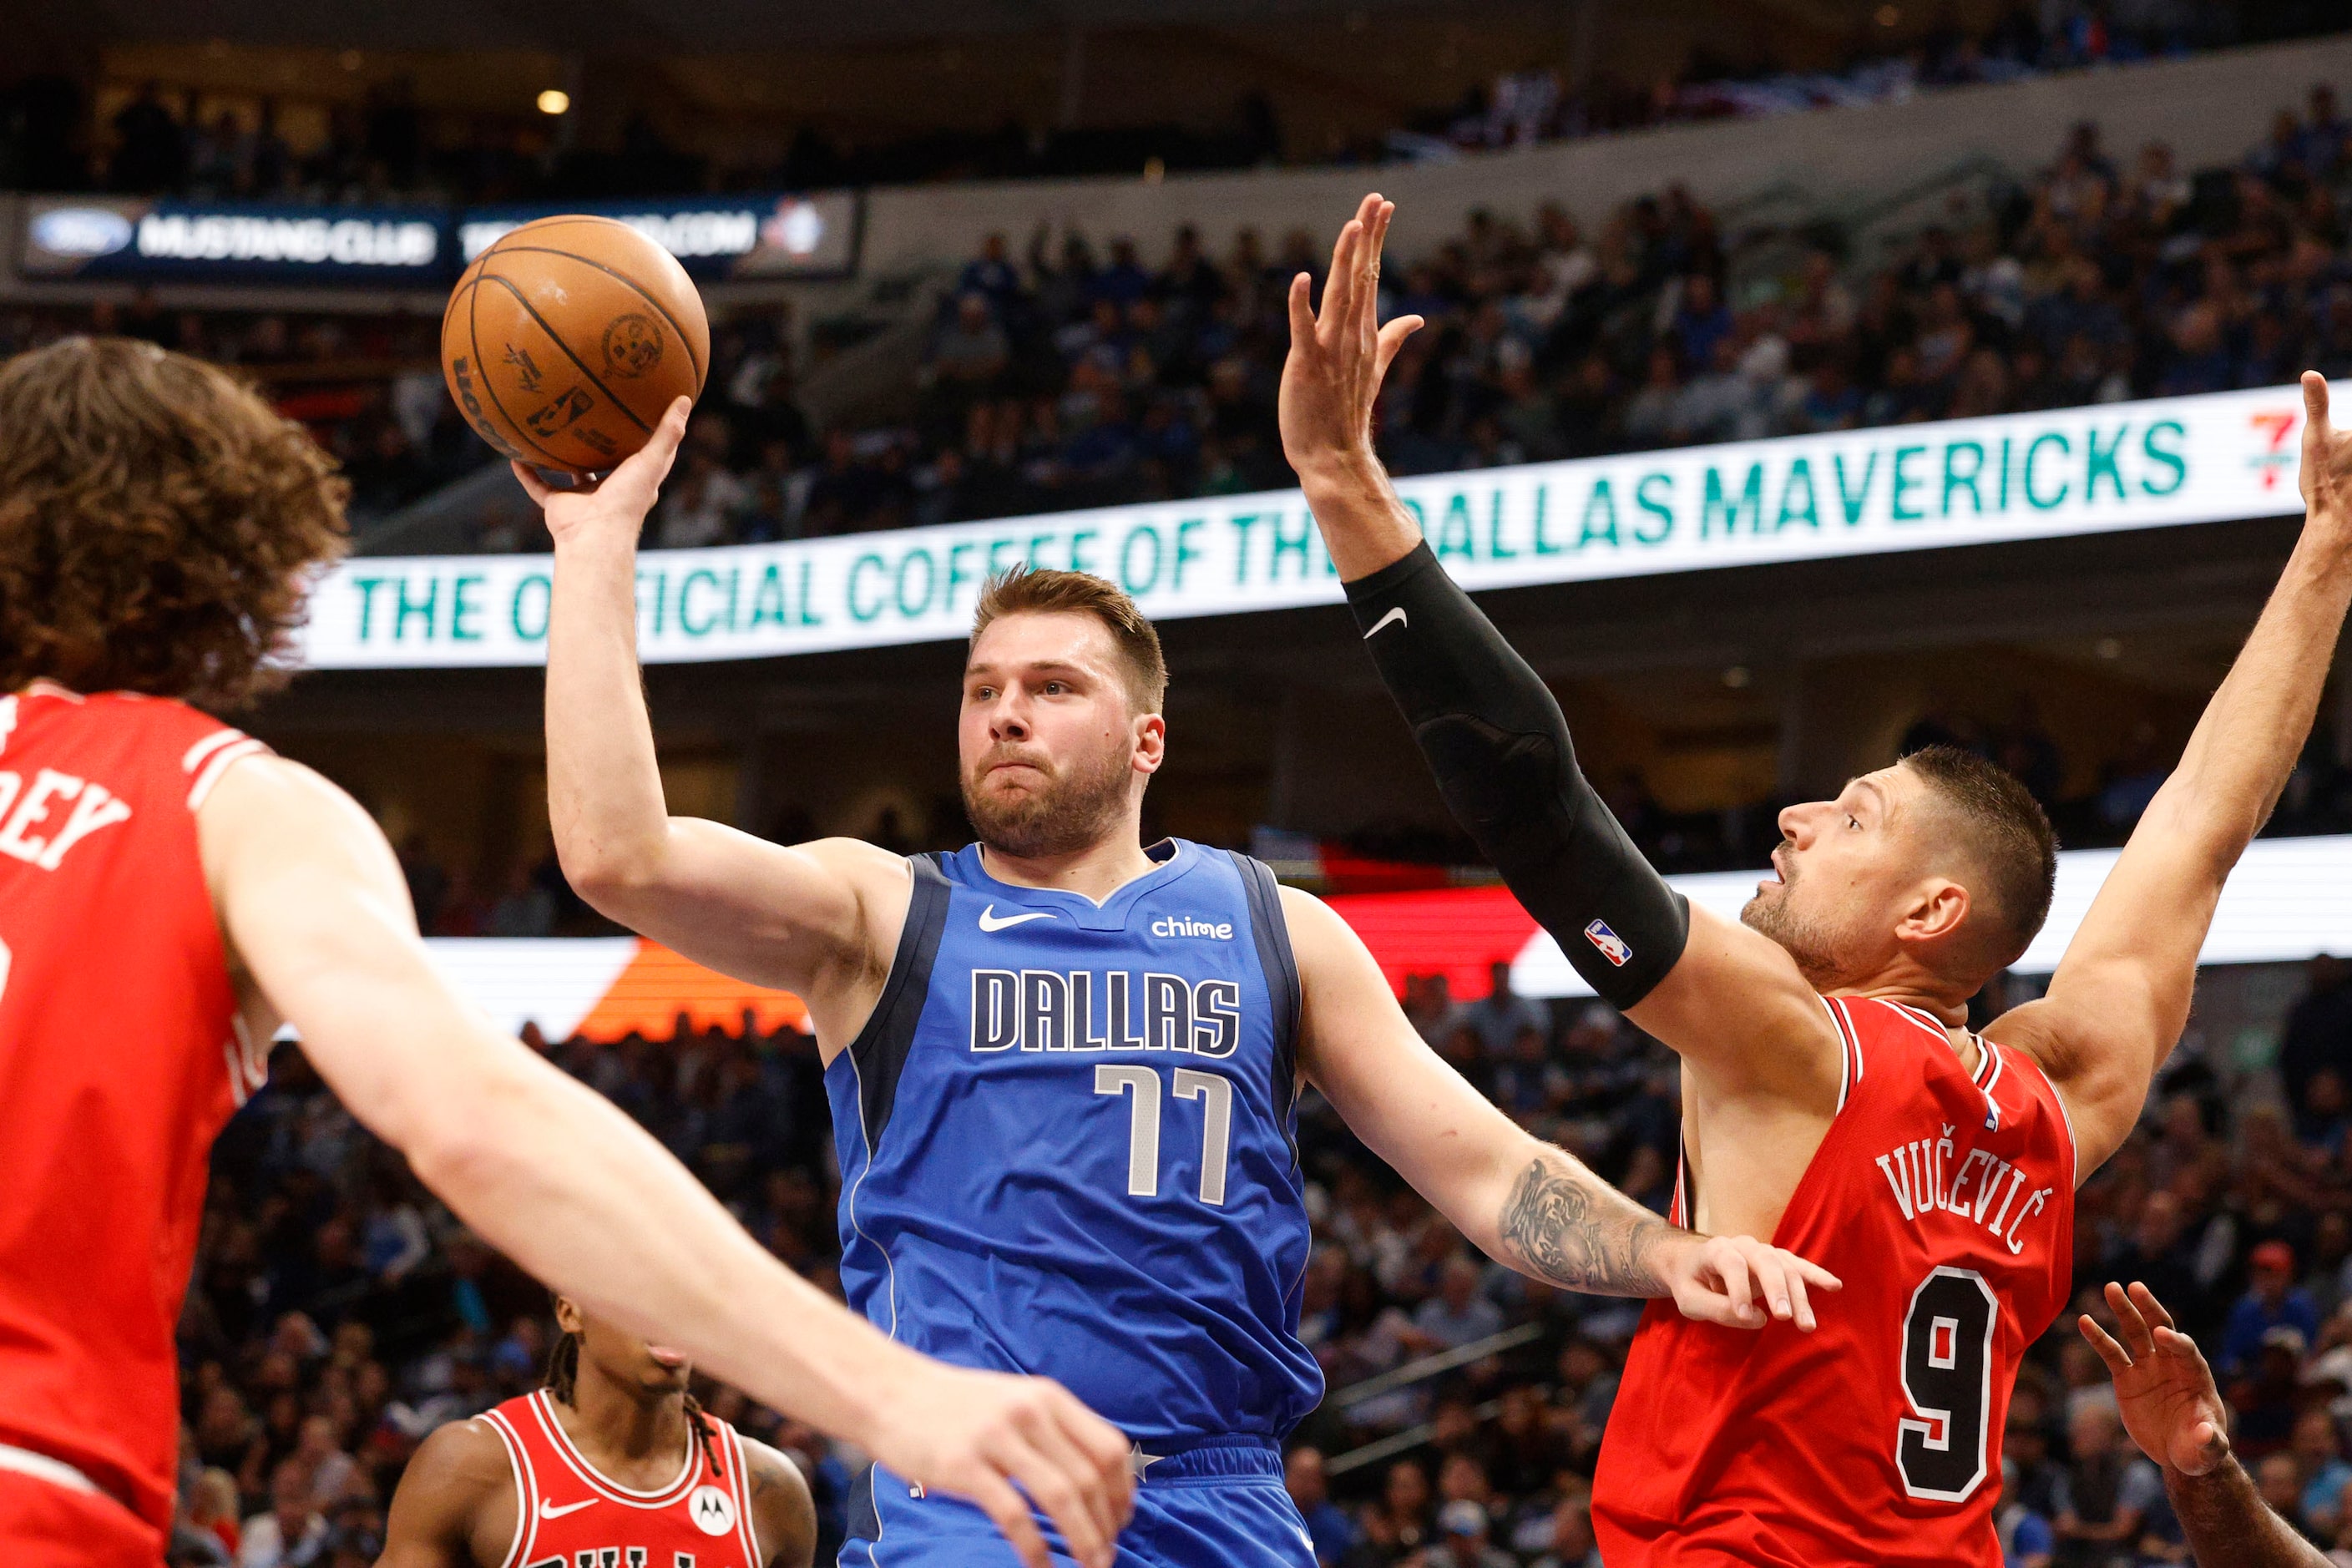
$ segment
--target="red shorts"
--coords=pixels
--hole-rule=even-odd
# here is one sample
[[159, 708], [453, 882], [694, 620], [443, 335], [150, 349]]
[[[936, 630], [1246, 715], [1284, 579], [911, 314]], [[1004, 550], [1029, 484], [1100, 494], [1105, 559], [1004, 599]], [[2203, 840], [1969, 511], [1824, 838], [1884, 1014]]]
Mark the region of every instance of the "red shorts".
[[0, 1563], [10, 1568], [160, 1568], [167, 1543], [163, 1533], [110, 1497], [73, 1489], [11, 1471], [0, 1470]]

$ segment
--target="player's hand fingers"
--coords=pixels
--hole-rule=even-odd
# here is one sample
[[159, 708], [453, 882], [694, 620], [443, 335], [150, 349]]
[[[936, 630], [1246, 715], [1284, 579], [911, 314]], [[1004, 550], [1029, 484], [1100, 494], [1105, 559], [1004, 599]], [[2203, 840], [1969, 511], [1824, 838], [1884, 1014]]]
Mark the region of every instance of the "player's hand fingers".
[[1287, 307], [1294, 350], [1303, 350], [1316, 344], [1316, 321], [1311, 304], [1312, 279], [1309, 273], [1302, 271], [1295, 275], [1290, 284], [1287, 296]]
[[2149, 1326], [2121, 1285], [2110, 1281], [2103, 1293], [2117, 1321], [2117, 1335], [2137, 1361], [2153, 1353], [2153, 1340]]
[[1760, 1327], [1764, 1318], [1753, 1304], [1753, 1290], [1750, 1272], [1747, 1262], [1735, 1247], [1724, 1247], [1717, 1249], [1715, 1264], [1721, 1282], [1723, 1295], [1731, 1308], [1733, 1324], [1743, 1327]]
[[2156, 1328], [2169, 1329], [2175, 1327], [2175, 1321], [2169, 1311], [2144, 1283], [2134, 1281], [2128, 1288], [2126, 1298], [2140, 1316]]
[[1789, 1321], [1794, 1314], [1785, 1268], [1774, 1249], [1759, 1245], [1746, 1258], [1754, 1276], [1758, 1297], [1764, 1307], [1775, 1320]]
[[1365, 224], [1365, 233], [1357, 256], [1359, 275], [1352, 300], [1353, 317], [1350, 325], [1369, 351], [1376, 345], [1382, 243], [1392, 205], [1374, 193], [1368, 195], [1360, 212], [1360, 220]]
[[1133, 1511], [1136, 1479], [1130, 1458], [1130, 1443], [1121, 1433], [1057, 1385], [1048, 1407], [1063, 1431], [1090, 1459], [1110, 1506], [1111, 1529], [1114, 1534], [1127, 1523]]
[[553, 491], [534, 469], [521, 461], [510, 459], [510, 468], [518, 482], [534, 504], [544, 510]]
[[2131, 1370], [2134, 1363], [2130, 1354], [2087, 1314], [2078, 1316], [2078, 1331], [2105, 1363], [2113, 1375], [2119, 1376]]
[[1790, 1320], [1801, 1331], [1811, 1332], [1816, 1328], [1817, 1322], [1809, 1300], [1807, 1284], [1802, 1271], [1797, 1265], [1802, 1261], [1782, 1253], [1785, 1282], [1791, 1310]]
[[1348, 330], [1356, 289], [1356, 258], [1362, 240], [1363, 225], [1352, 217], [1342, 230], [1335, 245], [1330, 269], [1325, 282], [1322, 308], [1318, 319], [1323, 342], [1328, 345], [1335, 344], [1339, 334]]
[[1407, 338], [1424, 325], [1424, 319], [1417, 314], [1409, 314], [1394, 319], [1381, 328], [1376, 339], [1374, 361], [1374, 385], [1384, 378], [1387, 370]]
[[688, 427], [693, 400], [683, 395], [674, 400], [647, 438], [647, 443], [621, 465], [625, 468], [635, 466], [633, 476], [644, 474], [656, 488], [669, 471]]
[[1026, 1502], [1004, 1479], [992, 1472], [984, 1471], [965, 1484], [948, 1489], [959, 1491], [989, 1517], [1028, 1568], [1052, 1568], [1049, 1552]]
[[1116, 1500], [1102, 1466], [1069, 1431], [1066, 1430], [1050, 1401], [1041, 1401], [1023, 1426], [1023, 1433], [1054, 1473], [1066, 1479], [1070, 1489], [1072, 1506], [1085, 1510], [1098, 1540], [1113, 1540], [1125, 1521], [1124, 1510]]
[[1024, 1436], [1013, 1436], [997, 1449], [1005, 1468], [1035, 1507], [1054, 1521], [1071, 1554], [1088, 1568], [1109, 1568], [1114, 1535], [1097, 1517], [1089, 1504], [1087, 1489]]
[[2306, 423], [2304, 443], [2307, 451], [2317, 452], [2325, 446], [2329, 435], [2330, 392], [2326, 378], [2316, 371], [2305, 371], [2300, 379], [2306, 413]]

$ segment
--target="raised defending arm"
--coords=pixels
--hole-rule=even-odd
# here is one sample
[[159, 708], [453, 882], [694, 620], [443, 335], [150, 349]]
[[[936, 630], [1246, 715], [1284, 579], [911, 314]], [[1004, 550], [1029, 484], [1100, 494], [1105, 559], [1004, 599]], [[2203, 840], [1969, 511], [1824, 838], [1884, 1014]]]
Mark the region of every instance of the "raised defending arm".
[[2326, 381], [2310, 372], [2302, 380], [2307, 415], [2300, 476], [2307, 519], [2280, 580], [2233, 665], [2207, 707], [2173, 773], [2152, 800], [2062, 958], [2045, 996], [1996, 1020], [1989, 1034], [2030, 1051], [2044, 1065], [2067, 1103], [2078, 1143], [2077, 1181], [2086, 1179], [2122, 1142], [2137, 1121], [2154, 1076], [2177, 1043], [2187, 1020], [2197, 959], [2228, 875], [2273, 808], [2310, 731], [2352, 595], [2352, 436], [2332, 431]]
[[1643, 857], [1579, 769], [1564, 718], [1550, 692], [1433, 558], [1373, 452], [1369, 422], [1382, 374], [1418, 318], [1376, 325], [1378, 257], [1394, 205], [1370, 195], [1339, 238], [1320, 315], [1309, 310], [1306, 277], [1294, 280], [1290, 297], [1292, 341], [1280, 394], [1283, 438], [1383, 681], [1399, 703], [1454, 815], [1593, 989], [1679, 1053], [1718, 1066], [1731, 1081], [1778, 1094], [1826, 1100], [1837, 1092], [1837, 1037], [1791, 958], [1770, 940], [1689, 907]]

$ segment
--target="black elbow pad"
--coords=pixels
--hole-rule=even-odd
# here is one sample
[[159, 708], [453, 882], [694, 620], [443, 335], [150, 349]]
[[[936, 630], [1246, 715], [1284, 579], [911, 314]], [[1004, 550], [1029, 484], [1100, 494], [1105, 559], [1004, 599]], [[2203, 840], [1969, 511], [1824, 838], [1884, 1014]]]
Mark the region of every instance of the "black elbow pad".
[[1688, 934], [1688, 903], [1651, 867], [1578, 768], [1563, 716], [1543, 683], [1439, 566], [1425, 542], [1403, 559], [1345, 587], [1382, 679], [1402, 710], [1451, 812], [1597, 994], [1622, 1010], [1644, 998], [1679, 961]]

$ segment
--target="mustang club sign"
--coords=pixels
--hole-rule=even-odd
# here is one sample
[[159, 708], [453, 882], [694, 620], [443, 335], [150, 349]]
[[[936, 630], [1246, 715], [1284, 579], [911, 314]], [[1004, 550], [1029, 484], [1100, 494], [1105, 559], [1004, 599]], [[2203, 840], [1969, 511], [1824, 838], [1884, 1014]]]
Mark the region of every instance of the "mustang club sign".
[[[1468, 588], [1492, 589], [2199, 523], [2295, 512], [2300, 393], [2286, 387], [1486, 469], [1402, 479], [1397, 487], [1450, 572]], [[1243, 613], [1339, 602], [1340, 586], [1300, 494], [1286, 491], [1068, 512], [765, 545], [642, 553], [637, 576], [640, 653], [647, 663], [761, 658], [964, 637], [978, 588], [992, 574], [1021, 563], [1094, 572], [1122, 584], [1154, 618]], [[524, 666], [543, 660], [553, 562], [543, 555], [358, 558], [324, 574], [312, 595], [303, 661], [325, 668]]]

